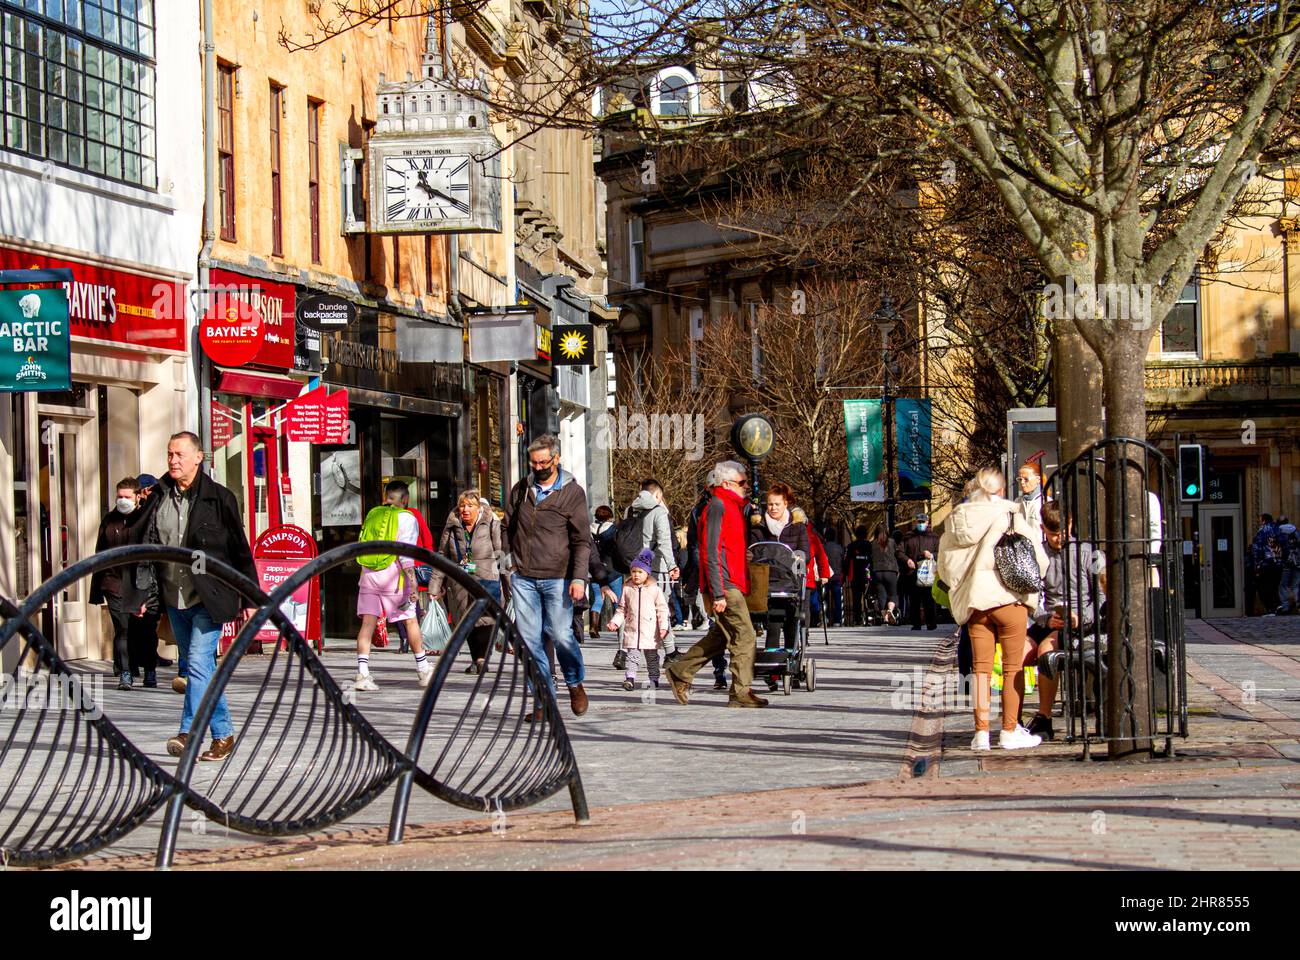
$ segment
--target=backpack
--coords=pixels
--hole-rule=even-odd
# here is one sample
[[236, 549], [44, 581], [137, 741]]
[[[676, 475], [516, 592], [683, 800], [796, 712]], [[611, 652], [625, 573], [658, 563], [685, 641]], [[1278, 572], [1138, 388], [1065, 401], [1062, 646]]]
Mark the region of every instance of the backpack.
[[[398, 531], [398, 520], [402, 508], [385, 505], [371, 509], [364, 522], [357, 542], [374, 541], [396, 541]], [[363, 567], [377, 571], [384, 570], [396, 561], [396, 554], [368, 554], [357, 557], [356, 562]]]
[[649, 509], [629, 511], [628, 515], [614, 525], [610, 536], [611, 548], [611, 559], [616, 570], [626, 575], [630, 573], [631, 564], [644, 548], [644, 520], [657, 506]]
[[1300, 533], [1293, 533], [1288, 537], [1284, 554], [1284, 565], [1286, 569], [1295, 570], [1300, 570]]
[[936, 580], [936, 562], [932, 559], [923, 559], [917, 562], [916, 571], [916, 580], [918, 585], [922, 587], [930, 587], [934, 585]]

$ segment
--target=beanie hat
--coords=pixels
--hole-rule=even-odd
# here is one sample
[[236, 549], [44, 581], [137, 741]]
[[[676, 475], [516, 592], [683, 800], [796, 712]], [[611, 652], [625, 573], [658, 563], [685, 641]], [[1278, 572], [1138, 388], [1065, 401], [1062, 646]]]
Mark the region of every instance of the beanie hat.
[[648, 574], [652, 572], [653, 558], [653, 552], [649, 549], [643, 549], [631, 563], [631, 569], [641, 568]]
[[146, 490], [158, 484], [157, 478], [149, 474], [142, 474], [138, 476], [137, 481], [139, 483], [142, 490]]

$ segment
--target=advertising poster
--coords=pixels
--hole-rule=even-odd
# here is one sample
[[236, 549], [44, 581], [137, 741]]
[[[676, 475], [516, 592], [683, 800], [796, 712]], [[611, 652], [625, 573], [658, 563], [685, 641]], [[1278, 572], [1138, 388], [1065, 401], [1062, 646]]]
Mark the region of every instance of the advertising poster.
[[0, 392], [58, 392], [71, 390], [69, 305], [66, 291], [62, 287], [31, 290], [0, 290]]
[[322, 522], [323, 526], [360, 526], [363, 521], [363, 509], [360, 473], [360, 451], [355, 449], [334, 451], [321, 457], [321, 500]]
[[900, 500], [926, 500], [930, 498], [932, 475], [931, 463], [932, 445], [931, 401], [927, 399], [909, 399], [901, 398], [895, 400], [895, 426], [898, 456], [898, 495]]
[[886, 498], [886, 485], [884, 479], [884, 451], [881, 400], [844, 400], [844, 412], [852, 502], [884, 502]]

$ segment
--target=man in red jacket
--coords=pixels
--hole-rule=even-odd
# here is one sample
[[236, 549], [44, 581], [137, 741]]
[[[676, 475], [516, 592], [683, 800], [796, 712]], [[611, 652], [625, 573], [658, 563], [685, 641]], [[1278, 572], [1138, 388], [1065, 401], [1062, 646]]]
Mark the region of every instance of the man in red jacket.
[[744, 596], [748, 588], [747, 561], [747, 527], [744, 517], [746, 470], [739, 462], [725, 461], [715, 465], [713, 496], [699, 520], [700, 588], [715, 618], [711, 629], [684, 656], [665, 669], [674, 695], [682, 705], [688, 704], [690, 686], [695, 673], [725, 649], [732, 655], [732, 680], [728, 707], [766, 707], [769, 702], [750, 691], [757, 641]]

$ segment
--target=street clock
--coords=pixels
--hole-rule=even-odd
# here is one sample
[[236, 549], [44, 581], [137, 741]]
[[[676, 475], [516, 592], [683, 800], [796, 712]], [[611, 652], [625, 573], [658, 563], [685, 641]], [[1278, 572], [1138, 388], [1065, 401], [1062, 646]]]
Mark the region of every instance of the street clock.
[[380, 75], [377, 91], [378, 108], [375, 129], [368, 143], [369, 200], [364, 228], [378, 234], [497, 233], [502, 232], [501, 145], [491, 130], [486, 102], [486, 79], [458, 83], [445, 78], [432, 24], [420, 76], [393, 83]]
[[761, 461], [771, 453], [774, 443], [774, 432], [771, 422], [761, 414], [748, 414], [735, 421], [731, 434], [732, 444], [739, 454], [753, 462]]

